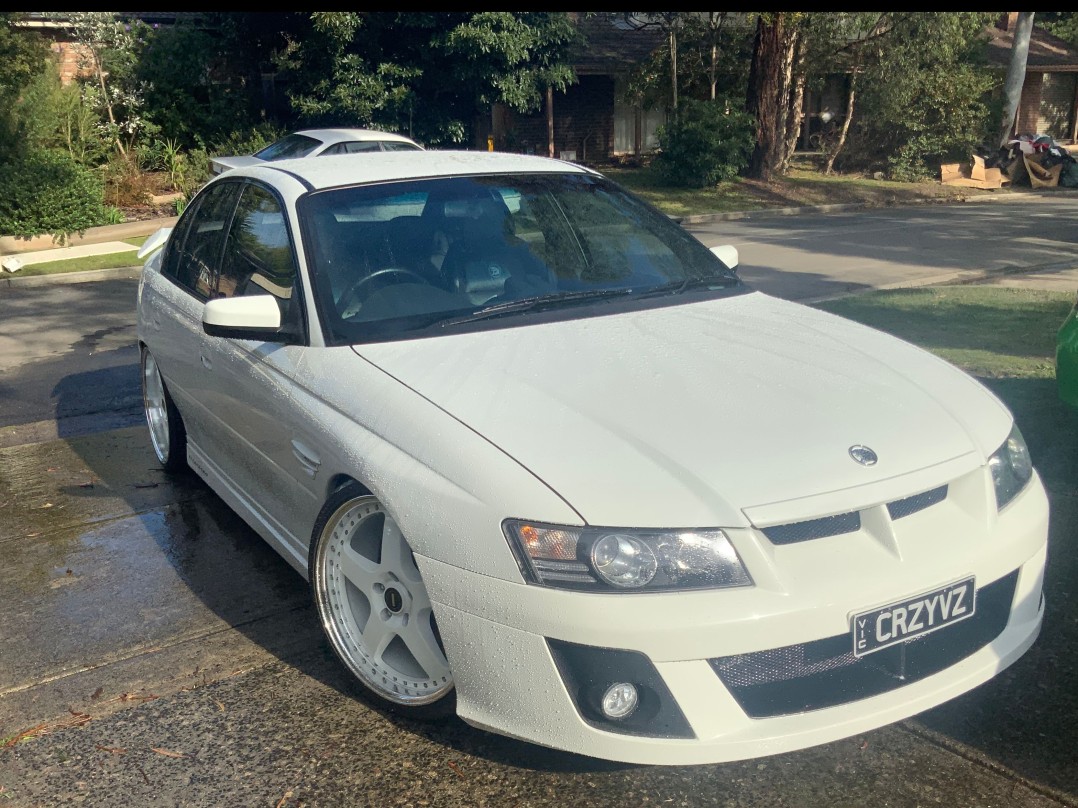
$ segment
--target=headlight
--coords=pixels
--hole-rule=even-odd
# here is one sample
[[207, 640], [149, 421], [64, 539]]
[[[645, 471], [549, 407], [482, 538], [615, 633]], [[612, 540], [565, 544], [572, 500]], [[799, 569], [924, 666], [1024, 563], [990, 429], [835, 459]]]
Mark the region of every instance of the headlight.
[[747, 586], [753, 583], [723, 530], [643, 530], [559, 526], [508, 519], [503, 525], [506, 536], [529, 582], [546, 586], [597, 591], [671, 590]]
[[1032, 477], [1033, 468], [1028, 449], [1023, 437], [1017, 426], [1014, 426], [1008, 438], [989, 460], [989, 467], [992, 473], [998, 509], [1001, 509], [1013, 499], [1024, 487]]

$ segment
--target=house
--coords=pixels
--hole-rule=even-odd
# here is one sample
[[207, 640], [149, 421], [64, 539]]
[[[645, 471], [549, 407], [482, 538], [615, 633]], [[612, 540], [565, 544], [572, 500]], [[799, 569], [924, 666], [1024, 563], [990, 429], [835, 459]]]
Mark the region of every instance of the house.
[[[1063, 40], [1034, 25], [1029, 46], [1026, 73], [1014, 129], [1014, 133], [1046, 134], [1059, 141], [1078, 143], [1078, 52]], [[1004, 15], [997, 26], [991, 30], [988, 46], [988, 60], [1004, 71], [1009, 65], [1018, 13], [1011, 12]]]
[[666, 121], [666, 109], [648, 108], [623, 101], [623, 90], [628, 75], [666, 41], [664, 34], [656, 29], [632, 27], [616, 14], [578, 15], [570, 12], [585, 38], [571, 59], [578, 81], [563, 91], [548, 91], [542, 111], [530, 114], [518, 114], [500, 105], [494, 105], [489, 126], [480, 127], [477, 146], [485, 145], [487, 135], [493, 135], [496, 148], [592, 163], [604, 162], [620, 155], [637, 155], [658, 147], [657, 128]]

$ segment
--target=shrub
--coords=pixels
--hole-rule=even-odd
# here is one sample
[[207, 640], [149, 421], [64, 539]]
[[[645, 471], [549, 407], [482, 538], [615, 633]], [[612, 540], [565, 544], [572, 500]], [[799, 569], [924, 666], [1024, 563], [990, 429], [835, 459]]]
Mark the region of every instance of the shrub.
[[0, 164], [0, 233], [27, 238], [49, 233], [62, 244], [72, 232], [81, 232], [90, 227], [108, 223], [111, 217], [104, 204], [103, 181], [92, 171], [79, 166], [69, 154], [59, 151], [33, 151], [23, 159]]
[[705, 187], [734, 178], [747, 163], [754, 144], [754, 130], [752, 117], [736, 107], [729, 107], [722, 100], [707, 102], [688, 100], [682, 101], [677, 118], [659, 129], [660, 153], [654, 162], [664, 179], [674, 185], [690, 187]]
[[208, 152], [214, 156], [226, 155], [247, 155], [259, 151], [282, 137], [286, 132], [280, 128], [270, 123], [261, 123], [249, 129], [231, 132], [226, 138], [214, 143]]
[[149, 204], [151, 196], [157, 188], [157, 178], [142, 169], [133, 153], [123, 156], [116, 153], [104, 168], [105, 186], [105, 200], [107, 204], [119, 207], [131, 207]]

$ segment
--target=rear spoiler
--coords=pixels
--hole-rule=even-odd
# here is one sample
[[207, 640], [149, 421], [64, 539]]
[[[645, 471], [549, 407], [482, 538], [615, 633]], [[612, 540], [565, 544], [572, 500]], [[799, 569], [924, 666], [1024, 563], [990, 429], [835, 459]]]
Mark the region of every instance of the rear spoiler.
[[139, 250], [136, 257], [141, 260], [165, 244], [173, 229], [171, 226], [159, 229], [148, 237]]

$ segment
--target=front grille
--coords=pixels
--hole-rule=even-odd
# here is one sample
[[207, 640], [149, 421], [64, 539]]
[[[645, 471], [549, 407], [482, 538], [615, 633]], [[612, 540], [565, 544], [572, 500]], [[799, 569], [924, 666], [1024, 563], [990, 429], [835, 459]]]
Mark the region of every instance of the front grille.
[[975, 615], [950, 626], [859, 658], [853, 655], [851, 634], [847, 633], [817, 641], [754, 653], [712, 659], [708, 662], [748, 716], [755, 718], [766, 718], [827, 708], [881, 694], [933, 675], [965, 659], [999, 636], [1008, 622], [1018, 576], [1016, 571], [978, 590]]
[[946, 500], [949, 486], [945, 485], [926, 492], [892, 502], [887, 505], [888, 511], [892, 520], [897, 520], [913, 514]]
[[[787, 545], [822, 538], [857, 532], [861, 526], [861, 518], [858, 510], [835, 515], [804, 521], [762, 528], [764, 534], [774, 545]], [[949, 487], [945, 485], [935, 489], [888, 503], [887, 507], [891, 520], [897, 520], [930, 507], [946, 499]]]
[[780, 545], [792, 544], [809, 540], [855, 532], [861, 528], [860, 512], [855, 511], [822, 518], [765, 528], [761, 530], [773, 544]]

